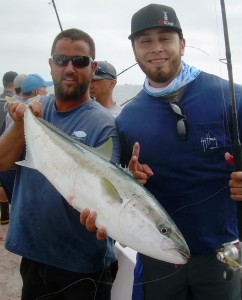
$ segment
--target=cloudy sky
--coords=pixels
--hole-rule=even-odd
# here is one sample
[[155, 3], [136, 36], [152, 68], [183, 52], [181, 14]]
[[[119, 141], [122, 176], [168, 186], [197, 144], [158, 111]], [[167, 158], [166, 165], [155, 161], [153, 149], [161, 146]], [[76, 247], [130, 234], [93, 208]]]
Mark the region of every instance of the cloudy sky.
[[[175, 9], [181, 24], [187, 45], [184, 60], [188, 63], [208, 72], [227, 78], [227, 72], [226, 65], [218, 61], [221, 58], [225, 58], [224, 41], [220, 0], [166, 0], [158, 1], [136, 0], [91, 0], [87, 1], [81, 0], [55, 0], [56, 6], [63, 29], [74, 28], [82, 29], [91, 35], [95, 41], [96, 47], [96, 60], [108, 60], [116, 67], [118, 74], [135, 63], [130, 42], [127, 37], [130, 33], [130, 23], [132, 15], [141, 8], [151, 3], [158, 3], [171, 6]], [[48, 61], [53, 40], [60, 30], [57, 18], [51, 0], [0, 0], [0, 80], [5, 72], [13, 70], [19, 73], [37, 73], [41, 75], [47, 80], [51, 79]], [[232, 56], [234, 81], [242, 84], [242, 29], [241, 25], [242, 13], [242, 0], [225, 0], [231, 52]], [[144, 80], [144, 75], [136, 65], [118, 77], [118, 84], [142, 84]]]

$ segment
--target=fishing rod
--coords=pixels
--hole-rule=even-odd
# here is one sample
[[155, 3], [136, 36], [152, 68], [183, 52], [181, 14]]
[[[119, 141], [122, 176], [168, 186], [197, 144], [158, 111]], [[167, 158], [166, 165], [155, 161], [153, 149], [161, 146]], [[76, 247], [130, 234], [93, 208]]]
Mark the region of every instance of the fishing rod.
[[132, 100], [132, 96], [131, 98], [120, 104], [120, 106], [123, 106]]
[[224, 33], [226, 52], [227, 67], [228, 73], [229, 83], [230, 93], [232, 124], [232, 142], [233, 146], [232, 150], [234, 158], [234, 161], [235, 171], [239, 171], [242, 170], [242, 152], [241, 143], [239, 137], [238, 122], [236, 106], [236, 102], [234, 88], [234, 84], [232, 67], [232, 63], [230, 47], [229, 40], [228, 30], [226, 18], [226, 14], [224, 0], [220, 0], [221, 2], [221, 6], [223, 19]]
[[129, 67], [125, 69], [116, 75], [118, 76], [125, 72], [136, 65], [138, 64], [136, 63], [134, 64]]
[[190, 48], [195, 49], [202, 52], [207, 55], [209, 55], [209, 53], [208, 53], [202, 49], [194, 46], [188, 45], [186, 45], [186, 48]]
[[[128, 70], [136, 65], [137, 65], [137, 61], [136, 63], [125, 69], [116, 75], [118, 76], [122, 74]], [[131, 101], [132, 99], [132, 98], [127, 100], [121, 104], [119, 105], [122, 106]]]
[[[52, 4], [54, 8], [57, 18], [61, 31], [63, 31], [63, 30], [60, 20], [57, 10], [54, 0], [52, 0]], [[49, 4], [51, 4], [50, 2]]]
[[[236, 106], [236, 101], [235, 96], [233, 75], [232, 68], [232, 63], [230, 47], [228, 30], [226, 14], [225, 5], [224, 0], [220, 0], [221, 6], [223, 24], [225, 45], [227, 66], [229, 82], [230, 99], [232, 127], [231, 133], [232, 145], [232, 152], [234, 160], [234, 167], [235, 171], [242, 171], [242, 152], [241, 143], [239, 138], [238, 121]], [[232, 267], [238, 268], [242, 268], [242, 266], [236, 261], [239, 257], [240, 240], [242, 240], [242, 201], [236, 201], [237, 209], [238, 231], [239, 239], [230, 243], [224, 244], [218, 253], [217, 258], [221, 261], [228, 264]]]

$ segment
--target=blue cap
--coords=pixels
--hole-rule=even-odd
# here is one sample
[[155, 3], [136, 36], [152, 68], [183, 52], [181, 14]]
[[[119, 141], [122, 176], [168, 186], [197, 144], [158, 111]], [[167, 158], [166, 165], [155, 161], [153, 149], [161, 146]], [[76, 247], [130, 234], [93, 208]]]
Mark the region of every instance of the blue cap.
[[53, 85], [53, 82], [51, 81], [45, 81], [40, 75], [36, 74], [29, 74], [22, 82], [21, 88], [23, 93], [30, 92], [31, 92], [42, 87], [49, 87]]

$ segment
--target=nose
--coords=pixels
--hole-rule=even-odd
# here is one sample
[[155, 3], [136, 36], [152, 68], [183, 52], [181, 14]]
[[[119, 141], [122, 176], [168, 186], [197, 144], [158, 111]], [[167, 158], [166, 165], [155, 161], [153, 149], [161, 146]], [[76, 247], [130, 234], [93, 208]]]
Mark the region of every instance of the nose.
[[160, 52], [164, 51], [163, 47], [163, 43], [160, 41], [154, 41], [152, 44], [152, 51], [157, 52], [155, 51]]
[[75, 68], [74, 67], [72, 63], [72, 61], [69, 61], [66, 67], [65, 68], [69, 73], [70, 71], [73, 72]]

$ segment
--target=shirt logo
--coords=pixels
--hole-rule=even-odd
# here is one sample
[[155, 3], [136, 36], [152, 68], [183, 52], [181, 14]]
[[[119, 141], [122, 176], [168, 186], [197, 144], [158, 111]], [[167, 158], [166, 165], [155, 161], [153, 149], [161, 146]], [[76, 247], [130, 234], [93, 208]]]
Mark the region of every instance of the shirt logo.
[[216, 138], [212, 136], [211, 136], [209, 132], [207, 132], [205, 136], [201, 138], [201, 143], [203, 147], [203, 151], [206, 152], [208, 150], [218, 149], [219, 148], [218, 146], [218, 142]]
[[83, 131], [75, 131], [72, 133], [72, 137], [73, 137], [78, 140], [82, 140], [86, 138], [85, 137], [88, 135]]

